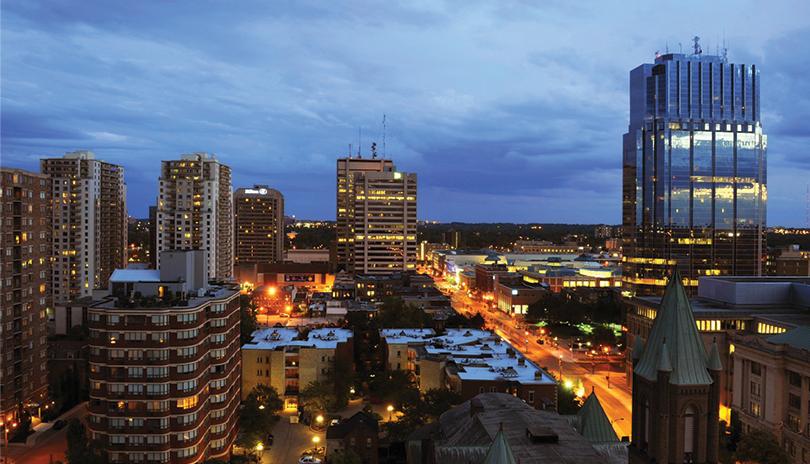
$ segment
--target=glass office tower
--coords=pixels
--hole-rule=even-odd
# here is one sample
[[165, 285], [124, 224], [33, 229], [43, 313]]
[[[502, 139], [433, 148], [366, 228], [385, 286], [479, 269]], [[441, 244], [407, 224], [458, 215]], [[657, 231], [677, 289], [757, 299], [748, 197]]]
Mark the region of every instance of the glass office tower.
[[667, 272], [677, 264], [689, 292], [696, 291], [698, 277], [708, 275], [761, 276], [764, 264], [766, 211], [766, 157], [767, 139], [760, 124], [759, 71], [754, 65], [728, 63], [725, 56], [698, 54], [659, 54], [653, 64], [643, 64], [630, 72], [630, 125], [623, 141], [623, 290], [638, 295], [659, 295], [663, 293]]

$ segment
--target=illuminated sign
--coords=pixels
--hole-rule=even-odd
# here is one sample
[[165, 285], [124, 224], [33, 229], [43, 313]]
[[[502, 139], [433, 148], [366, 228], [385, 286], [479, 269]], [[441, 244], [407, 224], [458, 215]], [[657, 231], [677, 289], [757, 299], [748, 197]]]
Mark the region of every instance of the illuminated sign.
[[266, 195], [268, 191], [267, 189], [263, 188], [259, 189], [245, 189], [245, 193], [248, 194], [255, 194]]
[[315, 274], [284, 274], [284, 282], [299, 282], [303, 283], [310, 282], [315, 282]]

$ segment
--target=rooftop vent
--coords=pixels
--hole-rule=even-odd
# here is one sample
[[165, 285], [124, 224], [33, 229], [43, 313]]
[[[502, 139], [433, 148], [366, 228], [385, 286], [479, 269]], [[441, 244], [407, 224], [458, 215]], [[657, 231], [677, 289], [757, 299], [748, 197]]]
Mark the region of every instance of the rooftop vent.
[[526, 427], [526, 437], [533, 443], [558, 443], [559, 439], [557, 433], [552, 429], [548, 427], [532, 426]]

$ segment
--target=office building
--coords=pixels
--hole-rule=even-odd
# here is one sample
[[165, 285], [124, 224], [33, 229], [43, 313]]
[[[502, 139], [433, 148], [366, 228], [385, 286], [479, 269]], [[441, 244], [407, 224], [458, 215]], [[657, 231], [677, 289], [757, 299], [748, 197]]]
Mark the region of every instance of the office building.
[[638, 338], [632, 354], [633, 364], [632, 387], [632, 440], [629, 450], [629, 464], [678, 463], [717, 463], [719, 450], [720, 375], [723, 368], [717, 345], [713, 343], [709, 354], [705, 349], [680, 274], [675, 270], [663, 296], [657, 316], [645, 344]]
[[237, 407], [240, 401], [241, 372], [239, 288], [208, 286], [206, 251], [201, 250], [162, 252], [160, 270], [117, 269], [110, 278], [109, 297], [87, 304], [90, 333], [89, 352], [89, 409], [88, 424], [91, 438], [102, 443], [110, 462], [183, 464], [213, 459], [229, 459], [237, 428]]
[[[0, 320], [2, 351], [0, 359], [0, 419], [9, 415], [15, 417], [22, 407], [43, 402], [48, 394], [48, 377], [46, 368], [47, 332], [46, 324], [51, 306], [51, 182], [47, 176], [22, 170], [2, 167], [0, 171], [0, 257]], [[35, 406], [33, 413], [38, 413]]]
[[258, 185], [251, 188], [239, 188], [234, 194], [235, 265], [266, 263], [279, 263], [283, 262], [284, 232], [283, 220], [284, 216], [284, 197], [278, 191], [262, 185]]
[[231, 278], [233, 274], [233, 220], [231, 171], [229, 167], [220, 163], [212, 154], [195, 153], [181, 156], [179, 160], [163, 161], [159, 181], [159, 192], [156, 216], [157, 224], [156, 253], [158, 270], [161, 265], [161, 252], [165, 250], [207, 250], [209, 278], [220, 280]]
[[675, 265], [684, 278], [688, 294], [694, 293], [699, 276], [759, 276], [763, 274], [763, 259], [767, 250], [765, 239], [767, 188], [766, 138], [760, 122], [760, 72], [755, 65], [729, 63], [725, 56], [704, 55], [696, 42], [694, 54], [668, 54], [657, 56], [652, 64], [643, 64], [630, 72], [630, 124], [623, 143], [623, 289], [631, 294], [662, 295], [668, 270]]
[[322, 328], [300, 331], [290, 328], [270, 328], [255, 332], [251, 341], [242, 347], [244, 358], [244, 370], [242, 376], [242, 394], [245, 398], [258, 384], [275, 387], [285, 402], [285, 408], [298, 408], [298, 395], [310, 382], [327, 381], [329, 371], [333, 369], [335, 357], [353, 360], [353, 335], [350, 330], [335, 328]]
[[127, 261], [127, 230], [126, 187], [124, 180], [124, 168], [96, 159], [94, 153], [89, 151], [68, 152], [63, 158], [40, 159], [40, 172], [51, 177], [53, 248], [53, 296], [55, 304], [89, 296], [94, 289], [104, 288], [114, 269], [126, 267]]
[[366, 172], [382, 172], [387, 169], [393, 169], [393, 161], [389, 159], [365, 159], [359, 158], [342, 158], [337, 160], [337, 236], [336, 251], [337, 257], [336, 271], [344, 270], [349, 271], [354, 259], [355, 219], [355, 182]]
[[417, 225], [417, 174], [397, 172], [395, 166], [386, 167], [380, 172], [357, 172], [353, 177], [354, 190], [352, 199], [354, 216], [351, 226], [353, 233], [353, 251], [350, 258], [348, 272], [367, 274], [389, 274], [395, 272], [415, 270], [417, 253], [416, 229]]

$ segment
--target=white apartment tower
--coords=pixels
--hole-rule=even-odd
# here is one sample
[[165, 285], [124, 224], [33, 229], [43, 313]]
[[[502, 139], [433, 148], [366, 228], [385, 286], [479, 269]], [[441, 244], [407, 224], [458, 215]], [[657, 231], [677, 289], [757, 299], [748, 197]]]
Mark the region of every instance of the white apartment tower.
[[339, 267], [356, 274], [385, 274], [404, 271], [415, 270], [417, 250], [416, 232], [417, 226], [417, 175], [397, 171], [391, 160], [349, 158], [338, 160], [338, 255]]
[[94, 153], [90, 151], [67, 152], [63, 158], [48, 158], [39, 160], [41, 173], [49, 175], [52, 189], [53, 287], [54, 304], [59, 304], [91, 295], [94, 289], [106, 287], [110, 276], [116, 268], [125, 268], [127, 263], [127, 224], [126, 191], [123, 167], [95, 159]]
[[207, 250], [208, 274], [216, 280], [231, 278], [233, 274], [233, 214], [231, 172], [230, 168], [220, 163], [212, 154], [195, 153], [181, 156], [179, 160], [162, 161], [156, 217], [157, 227], [156, 248], [157, 266], [160, 270], [160, 252], [167, 250], [185, 250], [198, 249]]

